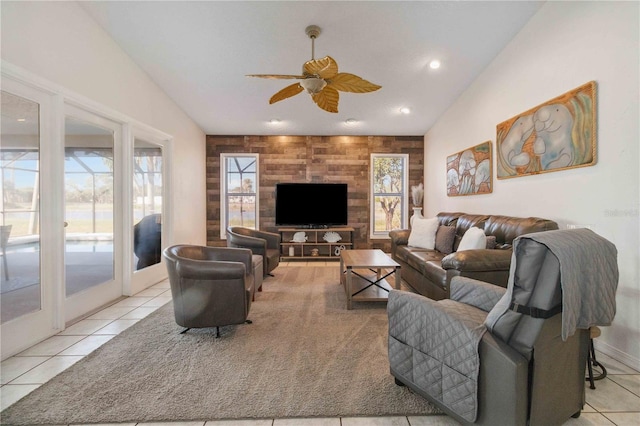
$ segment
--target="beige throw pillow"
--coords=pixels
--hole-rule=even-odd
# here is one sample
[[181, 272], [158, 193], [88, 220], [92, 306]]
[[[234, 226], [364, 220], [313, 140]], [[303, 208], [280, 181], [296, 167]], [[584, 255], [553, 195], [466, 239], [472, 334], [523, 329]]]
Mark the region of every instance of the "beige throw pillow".
[[428, 219], [415, 217], [413, 221], [411, 230], [408, 241], [408, 245], [410, 246], [428, 249], [434, 249], [436, 233], [439, 225], [437, 217]]
[[457, 250], [458, 252], [466, 250], [481, 249], [486, 249], [486, 237], [483, 230], [479, 228], [475, 227], [470, 227], [464, 234]]

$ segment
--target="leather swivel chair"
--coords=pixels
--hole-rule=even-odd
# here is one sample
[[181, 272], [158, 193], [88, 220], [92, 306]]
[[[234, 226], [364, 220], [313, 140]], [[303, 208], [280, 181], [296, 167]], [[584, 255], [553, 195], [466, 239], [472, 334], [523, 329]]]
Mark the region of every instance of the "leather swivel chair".
[[615, 294], [618, 278], [615, 246], [587, 229], [550, 231], [522, 236], [514, 241], [514, 255], [507, 289], [465, 277], [455, 277], [451, 283], [451, 298], [435, 301], [416, 294], [395, 290], [390, 293], [388, 302], [390, 370], [398, 385], [405, 385], [437, 406], [462, 424], [543, 426], [564, 424], [570, 417], [578, 417], [585, 403], [585, 371], [589, 346], [589, 325], [610, 325], [615, 313]]
[[229, 227], [227, 230], [227, 247], [244, 248], [250, 249], [252, 253], [263, 257], [263, 262], [264, 276], [271, 275], [271, 272], [278, 266], [280, 257], [280, 246], [281, 238], [279, 234], [242, 227]]
[[251, 250], [245, 249], [184, 245], [177, 245], [166, 248], [163, 252], [168, 271], [173, 301], [176, 324], [186, 328], [181, 334], [192, 328], [216, 327], [216, 336], [220, 336], [219, 326], [252, 323], [247, 318], [249, 313], [254, 291], [254, 281]]

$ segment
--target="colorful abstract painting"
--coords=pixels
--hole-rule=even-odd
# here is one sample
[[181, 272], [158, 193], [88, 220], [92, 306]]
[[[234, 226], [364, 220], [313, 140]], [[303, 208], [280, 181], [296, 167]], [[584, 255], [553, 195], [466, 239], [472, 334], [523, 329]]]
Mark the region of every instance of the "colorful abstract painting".
[[447, 157], [447, 196], [459, 196], [492, 193], [492, 171], [491, 142], [488, 141]]
[[592, 81], [497, 125], [497, 179], [503, 179], [594, 165], [596, 161], [596, 82]]

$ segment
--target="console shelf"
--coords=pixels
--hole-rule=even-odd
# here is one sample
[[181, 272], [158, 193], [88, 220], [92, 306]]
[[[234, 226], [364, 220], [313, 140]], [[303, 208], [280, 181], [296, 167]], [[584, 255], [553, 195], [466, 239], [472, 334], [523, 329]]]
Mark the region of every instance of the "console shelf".
[[[340, 249], [353, 249], [353, 242], [354, 228], [346, 227], [335, 227], [331, 228], [314, 229], [306, 228], [279, 228], [281, 239], [280, 257], [282, 261], [297, 260], [340, 260]], [[336, 242], [328, 242], [323, 239], [326, 232], [334, 232], [340, 235], [341, 239]], [[308, 239], [304, 242], [298, 242], [292, 241], [295, 233], [303, 231]], [[293, 255], [290, 254], [290, 248], [293, 248]], [[318, 251], [314, 255], [314, 249]]]

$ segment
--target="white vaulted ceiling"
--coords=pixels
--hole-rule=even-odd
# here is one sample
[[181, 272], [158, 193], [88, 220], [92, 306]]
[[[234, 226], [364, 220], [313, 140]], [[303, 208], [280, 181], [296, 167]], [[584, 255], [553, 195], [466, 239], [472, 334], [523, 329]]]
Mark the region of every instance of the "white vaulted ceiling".
[[[360, 135], [422, 135], [520, 30], [539, 8], [543, 2], [501, 1], [416, 1], [407, 2], [385, 1], [256, 1], [177, 1], [173, 2], [149, 1], [91, 1], [79, 3], [130, 56], [207, 134]], [[250, 78], [245, 74], [299, 74], [303, 63], [311, 58], [311, 43], [304, 31], [309, 24], [319, 25], [323, 31], [315, 43], [315, 58], [331, 55], [337, 61], [341, 72], [351, 72], [383, 87], [379, 91], [365, 94], [340, 93], [339, 113], [332, 114], [319, 109], [305, 92], [269, 106], [269, 97], [293, 81]], [[433, 59], [441, 60], [442, 66], [435, 71], [428, 66]], [[400, 107], [410, 107], [411, 114], [400, 114]], [[346, 119], [356, 119], [355, 124], [345, 125]], [[270, 119], [282, 120], [277, 124], [269, 124]]]

